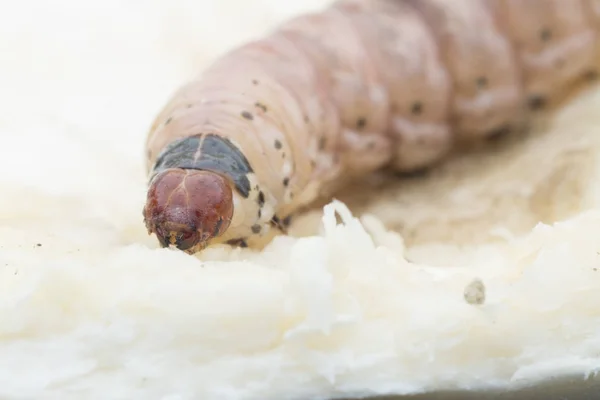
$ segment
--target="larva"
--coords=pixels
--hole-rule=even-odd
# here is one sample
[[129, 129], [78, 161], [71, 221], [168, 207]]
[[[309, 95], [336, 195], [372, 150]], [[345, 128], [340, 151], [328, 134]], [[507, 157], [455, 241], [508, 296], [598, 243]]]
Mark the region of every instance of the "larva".
[[593, 0], [338, 0], [321, 11], [294, 17], [275, 28], [270, 34], [230, 50], [175, 93], [152, 124], [146, 143], [149, 184], [143, 215], [149, 234], [155, 234], [163, 247], [172, 246], [191, 254], [211, 244], [226, 243], [247, 246], [273, 229], [284, 231], [292, 215], [323, 196], [329, 196], [351, 180], [384, 168], [407, 172], [437, 164], [460, 143], [480, 142], [490, 137], [523, 131], [531, 111], [558, 102], [570, 89], [596, 73], [599, 59], [600, 3]]

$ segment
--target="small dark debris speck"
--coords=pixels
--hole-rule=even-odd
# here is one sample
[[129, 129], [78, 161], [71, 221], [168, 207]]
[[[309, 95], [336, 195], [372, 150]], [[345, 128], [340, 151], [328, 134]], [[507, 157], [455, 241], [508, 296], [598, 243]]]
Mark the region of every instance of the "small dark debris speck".
[[37, 243], [36, 245], [37, 247], [41, 247], [43, 245], [41, 243]]
[[289, 178], [287, 177], [286, 176], [283, 180], [283, 184], [286, 188], [289, 184]]
[[251, 228], [252, 232], [255, 234], [256, 234], [260, 233], [262, 229], [260, 225], [256, 224], [254, 224]]
[[257, 217], [260, 219], [262, 216], [262, 209], [259, 209], [257, 213]]
[[282, 147], [282, 145], [280, 141], [276, 139], [274, 142], [274, 145], [275, 149], [281, 149]]
[[170, 117], [165, 121], [165, 125], [167, 125], [172, 121], [172, 117]]
[[252, 82], [254, 85], [258, 85], [259, 83], [259, 81], [255, 79], [253, 79]]
[[242, 111], [241, 114], [242, 117], [249, 120], [253, 120], [253, 116], [250, 112], [246, 111]]

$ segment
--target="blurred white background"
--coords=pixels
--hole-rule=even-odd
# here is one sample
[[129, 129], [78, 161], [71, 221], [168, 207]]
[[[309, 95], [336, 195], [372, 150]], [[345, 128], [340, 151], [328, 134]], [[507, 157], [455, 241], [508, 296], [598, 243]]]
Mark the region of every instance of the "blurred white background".
[[280, 20], [298, 12], [323, 5], [327, 0], [306, 0], [301, 2], [222, 0], [113, 0], [93, 1], [63, 0], [51, 1], [39, 0], [3, 1], [0, 10], [0, 105], [0, 182], [38, 186], [60, 193], [94, 189], [92, 172], [110, 168], [139, 168], [143, 151], [143, 141], [154, 115], [164, 104], [174, 89], [214, 57], [239, 43], [262, 33]]

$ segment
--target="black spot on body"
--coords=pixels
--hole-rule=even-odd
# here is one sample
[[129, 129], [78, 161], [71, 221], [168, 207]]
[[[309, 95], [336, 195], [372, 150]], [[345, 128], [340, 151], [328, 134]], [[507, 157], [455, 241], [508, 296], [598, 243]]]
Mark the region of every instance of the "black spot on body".
[[431, 167], [422, 167], [413, 170], [401, 171], [393, 173], [399, 178], [404, 179], [420, 179], [425, 177], [430, 174], [431, 170]]
[[365, 118], [363, 117], [362, 117], [357, 120], [356, 125], [358, 129], [363, 129], [366, 125], [367, 122]]
[[[247, 174], [254, 172], [247, 159], [237, 147], [229, 139], [213, 134], [199, 134], [172, 141], [161, 153], [157, 159], [153, 171], [157, 173], [169, 168], [204, 170], [223, 174], [231, 178], [237, 191], [245, 198], [249, 197], [250, 185]], [[202, 144], [200, 157], [195, 159], [200, 144]]]
[[252, 82], [254, 85], [258, 85], [259, 83], [259, 81], [255, 79], [253, 79]]
[[280, 141], [276, 139], [274, 142], [274, 145], [275, 149], [281, 149], [282, 147], [282, 145]]
[[492, 130], [485, 135], [485, 136], [488, 141], [492, 141], [499, 140], [509, 135], [511, 131], [511, 127], [507, 124], [498, 127]]
[[548, 28], [542, 28], [539, 33], [540, 39], [542, 42], [546, 42], [552, 39], [552, 31]]
[[528, 104], [531, 110], [539, 110], [545, 107], [546, 103], [546, 100], [544, 96], [540, 95], [531, 95], [528, 100]]
[[268, 111], [267, 107], [263, 104], [259, 102], [256, 102], [255, 105], [256, 107], [261, 109], [263, 112], [267, 112]]
[[257, 217], [260, 219], [262, 216], [262, 209], [259, 208], [257, 213]]
[[284, 218], [282, 222], [283, 226], [288, 227], [291, 223], [292, 217], [290, 216], [288, 216]]
[[488, 83], [488, 81], [486, 77], [484, 76], [479, 76], [476, 81], [476, 85], [478, 89], [483, 89], [487, 87]]
[[422, 109], [423, 107], [422, 103], [417, 101], [418, 102], [413, 103], [413, 104], [411, 108], [411, 113], [414, 115], [418, 115], [422, 113]]
[[265, 200], [264, 193], [261, 191], [260, 191], [257, 196], [258, 204], [260, 207], [264, 206]]
[[325, 136], [323, 136], [319, 139], [318, 146], [319, 150], [323, 150], [325, 147], [327, 143], [327, 140]]
[[286, 176], [283, 180], [283, 184], [286, 188], [289, 184], [289, 178], [287, 177]]
[[251, 229], [254, 234], [259, 234], [261, 232], [262, 228], [259, 224], [256, 224], [252, 225]]
[[165, 126], [169, 124], [172, 120], [172, 117], [169, 117], [165, 122], [164, 124]]
[[594, 81], [598, 79], [599, 74], [597, 70], [591, 70], [587, 72], [586, 72], [584, 76], [585, 79], [590, 81]]
[[246, 111], [242, 111], [241, 114], [242, 117], [248, 120], [253, 120], [253, 116], [250, 112]]

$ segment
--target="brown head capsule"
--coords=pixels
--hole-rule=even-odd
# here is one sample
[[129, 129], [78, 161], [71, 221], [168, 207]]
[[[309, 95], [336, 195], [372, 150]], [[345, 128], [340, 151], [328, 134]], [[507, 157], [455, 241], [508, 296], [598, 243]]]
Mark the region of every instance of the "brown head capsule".
[[148, 190], [147, 199], [143, 212], [145, 224], [150, 234], [155, 233], [162, 247], [174, 246], [180, 250], [192, 254], [206, 247], [210, 240], [223, 234], [229, 227], [233, 213], [233, 197], [232, 190], [225, 178], [215, 173], [207, 171], [172, 168], [161, 172], [153, 179]]

